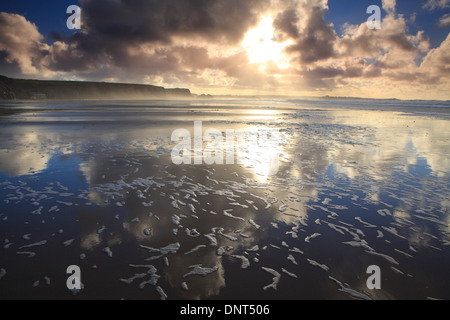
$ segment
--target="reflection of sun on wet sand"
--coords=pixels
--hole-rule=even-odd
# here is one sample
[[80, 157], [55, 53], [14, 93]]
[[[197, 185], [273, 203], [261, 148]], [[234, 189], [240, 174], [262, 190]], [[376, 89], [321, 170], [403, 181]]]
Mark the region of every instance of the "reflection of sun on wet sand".
[[[75, 119], [67, 119], [63, 112], [22, 114], [7, 118], [1, 133], [0, 170], [2, 203], [0, 213], [1, 270], [0, 297], [17, 294], [9, 290], [12, 286], [27, 291], [41, 278], [35, 290], [43, 289], [44, 277], [53, 278], [75, 260], [85, 272], [84, 287], [78, 297], [146, 298], [155, 299], [175, 298], [194, 299], [233, 297], [251, 299], [353, 298], [366, 299], [446, 297], [446, 290], [432, 284], [446, 281], [448, 265], [436, 265], [448, 252], [449, 235], [448, 138], [450, 134], [445, 116], [359, 110], [299, 108], [289, 103], [271, 111], [235, 106], [231, 109], [216, 102], [215, 106], [182, 108], [177, 105], [168, 111], [151, 106], [137, 110], [109, 109], [110, 123], [98, 104]], [[171, 134], [176, 128], [191, 127], [200, 116], [205, 129], [214, 128], [223, 133], [228, 129], [244, 129], [256, 132], [280, 132], [281, 140], [273, 144], [249, 140], [244, 147], [236, 150], [244, 161], [240, 164], [206, 165], [176, 165], [171, 160], [171, 152], [176, 143], [171, 140]], [[381, 291], [370, 291], [365, 286], [366, 270], [369, 265], [379, 265], [385, 278]], [[41, 294], [52, 296], [73, 295], [70, 291], [50, 286], [50, 290]], [[278, 172], [269, 175], [271, 154], [278, 154]], [[20, 278], [18, 270], [25, 264], [34, 270], [27, 279]], [[47, 265], [51, 261], [55, 268], [42, 273], [36, 266]], [[62, 110], [71, 112], [73, 107], [61, 105]], [[63, 126], [54, 124], [56, 119], [65, 121]], [[413, 292], [404, 288], [411, 286], [418, 288]], [[440, 272], [431, 272], [430, 263]], [[109, 290], [98, 290], [99, 283]]]

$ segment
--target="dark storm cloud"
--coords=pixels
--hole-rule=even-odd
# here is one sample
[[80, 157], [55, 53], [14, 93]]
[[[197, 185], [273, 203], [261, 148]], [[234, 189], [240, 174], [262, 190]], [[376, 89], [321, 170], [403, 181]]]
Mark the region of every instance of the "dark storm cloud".
[[281, 41], [283, 41], [286, 36], [290, 38], [294, 38], [295, 39], [299, 37], [299, 30], [297, 24], [299, 22], [299, 18], [297, 12], [294, 8], [290, 8], [278, 14], [274, 21], [274, 27], [279, 31], [282, 36]]
[[206, 38], [211, 41], [223, 41], [231, 43], [239, 42], [249, 27], [257, 23], [260, 10], [267, 6], [269, 0], [164, 0], [131, 0], [127, 1], [121, 0], [114, 1], [106, 0], [80, 0], [83, 11], [83, 21], [90, 34], [100, 35], [109, 39], [123, 40], [130, 43], [137, 42], [137, 43], [154, 41], [171, 42], [173, 35], [186, 36], [198, 36]]
[[317, 67], [312, 69], [308, 69], [304, 74], [311, 78], [321, 78], [319, 79], [333, 78], [338, 76], [342, 76], [344, 74], [344, 70], [342, 68], [322, 67]]
[[22, 75], [20, 67], [17, 62], [18, 61], [13, 61], [9, 62], [7, 61], [9, 54], [8, 52], [4, 50], [0, 50], [0, 65], [1, 75], [12, 77], [19, 77]]
[[304, 78], [311, 89], [328, 89], [332, 88], [338, 84], [342, 79], [351, 78], [359, 78], [363, 76], [364, 68], [365, 67], [361, 64], [356, 63], [351, 65], [344, 65], [340, 67], [332, 66], [318, 66], [311, 68], [307, 68], [301, 71], [301, 74]]
[[297, 57], [296, 60], [302, 64], [306, 63], [310, 63], [330, 58], [335, 56], [334, 44], [338, 38], [333, 26], [324, 20], [326, 11], [324, 7], [314, 2], [308, 2], [302, 6], [297, 6], [289, 8], [278, 14], [274, 22], [274, 26], [279, 34], [281, 39], [287, 37], [295, 42], [286, 49], [290, 54]]
[[[68, 71], [75, 70], [86, 71], [95, 69], [102, 65], [111, 64], [115, 66], [132, 68], [144, 65], [166, 71], [172, 70], [179, 65], [176, 56], [169, 52], [158, 52], [143, 54], [134, 52], [141, 46], [152, 44], [156, 46], [177, 46], [176, 39], [191, 39], [193, 44], [205, 39], [208, 43], [227, 44], [235, 44], [240, 42], [250, 27], [257, 24], [260, 13], [270, 2], [270, 0], [159, 0], [119, 0], [115, 1], [105, 0], [81, 0], [82, 14], [82, 32], [77, 33], [70, 39], [66, 40], [70, 45], [66, 52], [61, 48], [53, 52], [53, 58], [48, 60], [48, 67], [55, 71]], [[53, 38], [59, 39], [58, 35], [54, 33]]]

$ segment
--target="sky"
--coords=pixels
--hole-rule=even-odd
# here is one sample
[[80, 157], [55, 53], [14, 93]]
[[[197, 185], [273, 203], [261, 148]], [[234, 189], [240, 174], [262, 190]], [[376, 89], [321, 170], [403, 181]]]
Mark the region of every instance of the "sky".
[[[153, 84], [170, 88], [177, 87], [189, 88], [194, 93], [203, 94], [321, 96], [325, 95], [375, 98], [434, 99], [450, 100], [450, 0], [163, 0], [1, 0], [0, 5], [0, 74], [17, 78], [100, 81]], [[69, 30], [66, 25], [67, 16], [66, 10], [69, 5], [81, 6], [81, 30]], [[381, 29], [370, 29], [366, 23], [370, 15], [366, 11], [371, 4], [381, 8]]]

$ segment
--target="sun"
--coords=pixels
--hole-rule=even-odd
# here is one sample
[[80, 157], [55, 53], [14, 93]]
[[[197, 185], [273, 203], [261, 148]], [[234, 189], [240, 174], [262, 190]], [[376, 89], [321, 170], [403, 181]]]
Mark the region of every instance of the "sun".
[[245, 49], [249, 58], [250, 63], [259, 64], [261, 71], [265, 69], [268, 62], [273, 61], [279, 69], [286, 69], [290, 67], [289, 60], [287, 56], [283, 52], [285, 47], [292, 43], [291, 39], [282, 43], [274, 41], [275, 30], [273, 27], [273, 20], [271, 17], [267, 17], [262, 19], [258, 26], [248, 31], [242, 43], [242, 45]]

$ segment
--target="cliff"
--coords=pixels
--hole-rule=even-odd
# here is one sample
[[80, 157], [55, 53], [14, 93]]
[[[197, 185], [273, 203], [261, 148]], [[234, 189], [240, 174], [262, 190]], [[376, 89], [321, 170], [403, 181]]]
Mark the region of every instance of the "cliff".
[[33, 99], [68, 100], [105, 99], [146, 99], [159, 98], [163, 99], [168, 98], [191, 98], [191, 93], [189, 89], [166, 89], [162, 87], [149, 85], [116, 83], [94, 82], [70, 81], [52, 81], [32, 80], [16, 79], [0, 76], [0, 100], [24, 100]]

